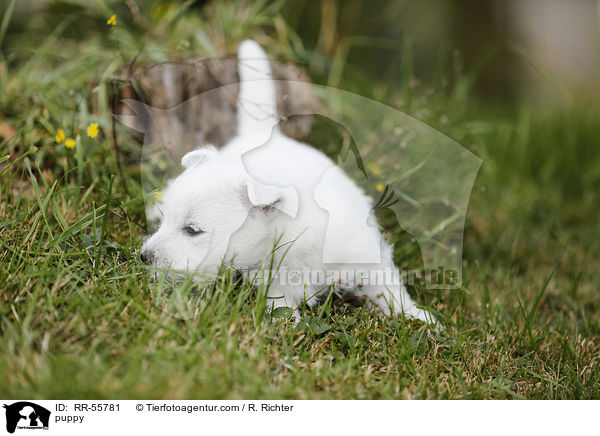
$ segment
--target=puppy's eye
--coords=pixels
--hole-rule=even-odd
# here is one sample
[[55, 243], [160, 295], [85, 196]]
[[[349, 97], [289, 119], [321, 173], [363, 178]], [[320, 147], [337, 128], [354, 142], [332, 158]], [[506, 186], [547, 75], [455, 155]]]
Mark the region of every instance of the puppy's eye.
[[190, 236], [196, 236], [202, 233], [204, 233], [205, 232], [198, 227], [193, 225], [188, 225], [183, 228], [184, 233], [185, 233]]

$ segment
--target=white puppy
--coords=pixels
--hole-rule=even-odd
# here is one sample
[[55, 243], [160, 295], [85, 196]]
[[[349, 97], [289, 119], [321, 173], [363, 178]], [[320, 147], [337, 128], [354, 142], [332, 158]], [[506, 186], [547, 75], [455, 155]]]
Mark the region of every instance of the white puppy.
[[[255, 41], [244, 41], [239, 50], [240, 91], [238, 109], [238, 133], [220, 152], [213, 147], [203, 147], [187, 154], [182, 158], [183, 173], [169, 183], [164, 192], [161, 208], [164, 215], [158, 231], [147, 240], [142, 248], [142, 259], [155, 266], [204, 274], [216, 274], [223, 263], [248, 271], [260, 269], [272, 255], [274, 265], [280, 265], [278, 273], [268, 289], [269, 307], [292, 307], [299, 319], [298, 306], [304, 302], [312, 306], [320, 293], [327, 293], [334, 286], [337, 291], [364, 297], [386, 316], [395, 313], [430, 322], [435, 322], [430, 314], [416, 307], [401, 281], [392, 259], [392, 249], [382, 238], [378, 227], [366, 225], [365, 220], [372, 212], [372, 200], [338, 167], [322, 152], [284, 136], [278, 128], [274, 83], [271, 79], [271, 70], [265, 54]], [[375, 283], [368, 273], [375, 270], [387, 278]], [[376, 261], [367, 253], [366, 246], [379, 248]], [[328, 216], [345, 217], [331, 226]], [[281, 248], [274, 250], [276, 242]]]

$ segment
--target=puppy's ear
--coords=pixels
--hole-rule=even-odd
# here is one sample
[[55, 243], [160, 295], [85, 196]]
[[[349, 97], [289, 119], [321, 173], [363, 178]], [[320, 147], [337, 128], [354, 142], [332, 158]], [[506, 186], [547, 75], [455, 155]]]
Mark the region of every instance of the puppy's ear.
[[182, 157], [181, 163], [184, 168], [188, 169], [199, 166], [203, 164], [220, 153], [214, 146], [210, 145], [208, 146], [204, 146], [193, 151], [189, 152]]
[[283, 212], [293, 218], [297, 215], [298, 207], [298, 196], [296, 190], [291, 187], [281, 188], [275, 185], [268, 185], [261, 183], [254, 179], [249, 178], [247, 182], [247, 188], [246, 197], [253, 207], [259, 208], [266, 214], [270, 214], [277, 209]]

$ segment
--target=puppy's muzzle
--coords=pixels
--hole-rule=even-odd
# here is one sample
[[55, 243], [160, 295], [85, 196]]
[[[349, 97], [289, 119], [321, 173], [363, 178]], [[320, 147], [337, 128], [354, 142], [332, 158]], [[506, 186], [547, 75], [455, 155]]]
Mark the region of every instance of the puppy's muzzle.
[[141, 261], [147, 264], [148, 265], [152, 265], [154, 261], [155, 257], [155, 253], [153, 251], [149, 250], [145, 250], [141, 252], [140, 257]]

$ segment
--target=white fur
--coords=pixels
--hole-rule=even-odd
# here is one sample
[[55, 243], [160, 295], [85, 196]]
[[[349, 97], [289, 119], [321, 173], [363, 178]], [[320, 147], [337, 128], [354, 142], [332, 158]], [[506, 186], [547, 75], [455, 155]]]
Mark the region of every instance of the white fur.
[[[371, 215], [372, 200], [338, 167], [320, 151], [283, 135], [277, 127], [274, 85], [266, 55], [254, 41], [246, 41], [240, 46], [239, 57], [241, 83], [238, 133], [222, 151], [205, 147], [189, 153], [181, 161], [186, 170], [166, 187], [161, 205], [164, 217], [159, 229], [143, 246], [142, 253], [153, 256], [153, 265], [215, 275], [222, 263], [234, 263], [237, 269], [259, 269], [272, 253], [275, 239], [281, 244], [294, 241], [286, 255], [283, 248], [274, 253], [275, 265], [282, 261], [281, 270], [346, 270], [395, 269], [392, 258], [392, 249], [382, 238], [378, 226], [365, 226], [365, 218]], [[383, 314], [402, 313], [406, 316], [433, 322], [433, 316], [415, 306], [403, 285], [377, 286], [350, 280], [334, 284], [339, 291], [367, 297]], [[322, 285], [281, 283], [275, 279], [269, 290], [269, 304], [273, 307], [291, 307], [295, 309], [304, 301], [311, 306], [316, 302], [315, 294], [328, 291]], [[381, 247], [381, 261], [377, 263], [358, 262], [365, 247]], [[326, 264], [323, 257], [326, 236], [328, 258], [346, 259], [354, 263]], [[204, 230], [202, 234], [190, 236], [184, 229], [189, 225]], [[328, 228], [328, 214], [336, 217], [336, 226]]]

